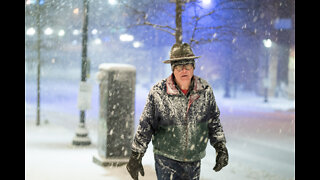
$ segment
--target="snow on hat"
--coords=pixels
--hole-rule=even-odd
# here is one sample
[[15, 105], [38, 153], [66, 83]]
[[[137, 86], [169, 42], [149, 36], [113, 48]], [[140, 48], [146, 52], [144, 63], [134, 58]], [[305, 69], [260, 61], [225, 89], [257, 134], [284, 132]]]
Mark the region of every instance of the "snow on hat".
[[171, 64], [177, 61], [181, 61], [185, 60], [194, 59], [201, 57], [202, 56], [195, 56], [189, 44], [185, 43], [181, 44], [174, 44], [171, 49], [170, 54], [170, 59], [168, 60], [163, 61], [163, 63], [167, 64], [171, 63]]

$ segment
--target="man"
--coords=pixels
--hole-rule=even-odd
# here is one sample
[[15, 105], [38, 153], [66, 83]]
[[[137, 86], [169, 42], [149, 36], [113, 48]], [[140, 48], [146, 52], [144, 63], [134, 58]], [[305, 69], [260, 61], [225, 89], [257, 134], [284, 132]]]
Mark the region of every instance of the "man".
[[220, 113], [211, 87], [206, 81], [199, 77], [193, 75], [195, 67], [195, 59], [201, 57], [194, 55], [190, 47], [187, 43], [181, 44], [174, 44], [170, 53], [170, 59], [162, 62], [170, 65], [173, 72], [170, 76], [153, 86], [148, 95], [147, 101], [143, 112], [141, 116], [139, 125], [132, 144], [132, 153], [129, 161], [126, 167], [132, 178], [138, 180], [138, 172], [144, 177], [144, 170], [141, 161], [152, 138], [156, 173], [158, 180], [167, 180], [171, 179], [178, 180], [199, 180], [201, 159], [205, 157], [207, 143], [210, 139], [210, 144], [216, 149], [216, 163], [213, 169], [219, 171], [228, 164], [228, 152], [225, 144], [226, 142], [222, 126], [219, 117]]

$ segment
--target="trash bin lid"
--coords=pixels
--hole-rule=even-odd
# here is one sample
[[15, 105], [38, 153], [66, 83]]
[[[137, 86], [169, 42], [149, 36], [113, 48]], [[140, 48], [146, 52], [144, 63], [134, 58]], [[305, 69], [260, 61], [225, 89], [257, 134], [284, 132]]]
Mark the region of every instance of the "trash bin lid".
[[135, 73], [136, 69], [135, 66], [127, 64], [113, 63], [103, 63], [99, 65], [99, 70], [102, 71], [134, 71]]

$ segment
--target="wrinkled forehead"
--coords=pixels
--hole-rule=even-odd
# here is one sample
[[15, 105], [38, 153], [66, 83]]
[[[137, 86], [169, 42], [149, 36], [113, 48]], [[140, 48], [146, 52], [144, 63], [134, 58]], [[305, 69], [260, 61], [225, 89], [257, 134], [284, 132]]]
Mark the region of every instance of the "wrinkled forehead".
[[193, 59], [188, 59], [184, 60], [172, 61], [171, 64], [173, 66], [181, 65], [190, 64], [194, 64], [195, 62], [195, 60]]

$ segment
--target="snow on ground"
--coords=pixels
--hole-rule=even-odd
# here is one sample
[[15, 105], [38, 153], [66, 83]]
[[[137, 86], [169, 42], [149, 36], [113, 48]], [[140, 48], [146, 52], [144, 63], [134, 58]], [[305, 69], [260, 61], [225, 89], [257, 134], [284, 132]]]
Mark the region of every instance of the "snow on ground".
[[[92, 144], [87, 147], [78, 147], [72, 146], [72, 140], [75, 135], [75, 131], [79, 121], [79, 111], [77, 107], [77, 101], [78, 83], [42, 81], [41, 126], [35, 126], [36, 109], [35, 94], [35, 84], [27, 84], [26, 89], [25, 114], [25, 152], [26, 156], [25, 167], [25, 175], [27, 180], [48, 180], [52, 179], [67, 180], [73, 179], [82, 180], [100, 179], [106, 180], [131, 179], [124, 166], [104, 168], [93, 163], [92, 159], [97, 153], [97, 124], [99, 108], [98, 95], [98, 86], [95, 82], [91, 82], [93, 86], [92, 107], [87, 113], [86, 124]], [[227, 145], [230, 157], [229, 165], [219, 172], [212, 171], [215, 160], [215, 150], [208, 144], [206, 157], [202, 160], [201, 173], [201, 180], [217, 179], [222, 180], [236, 179], [241, 180], [255, 179], [271, 180], [294, 179], [294, 101], [281, 98], [269, 98], [269, 103], [264, 103], [263, 98], [252, 94], [239, 92], [236, 98], [227, 99], [223, 97], [223, 91], [214, 90], [217, 102], [221, 112], [221, 120], [227, 139]], [[152, 148], [151, 142], [142, 163], [145, 169], [145, 177], [138, 179], [156, 179], [154, 168], [154, 164]], [[135, 121], [137, 123], [144, 106], [148, 90], [137, 84], [135, 102], [136, 106]]]
[[[93, 155], [97, 155], [97, 134], [95, 125], [88, 126], [89, 136], [93, 144], [87, 147], [77, 147], [70, 145], [75, 133], [74, 129], [67, 128], [53, 123], [43, 124], [39, 127], [36, 127], [34, 121], [27, 119], [26, 124], [26, 179], [31, 180], [55, 179], [64, 180], [76, 179], [79, 180], [99, 179], [110, 180], [130, 179], [130, 178], [124, 166], [120, 167], [103, 168], [92, 162]], [[231, 137], [227, 133], [228, 147], [230, 156], [229, 165], [217, 173], [212, 170], [215, 159], [215, 152], [212, 147], [208, 145], [206, 157], [202, 160], [201, 171], [201, 180], [206, 180], [215, 179], [224, 180], [235, 179], [239, 180], [256, 179], [267, 179], [278, 180], [293, 179], [294, 173], [294, 160], [293, 162], [294, 150], [288, 146], [274, 146], [270, 144], [262, 142], [256, 142], [260, 139], [241, 138]], [[151, 142], [146, 154], [143, 159], [143, 163], [145, 170], [145, 177], [139, 179], [156, 179], [154, 168], [154, 163], [152, 149]], [[72, 117], [76, 121], [78, 117]], [[59, 117], [64, 117], [60, 113]], [[70, 120], [68, 116], [65, 117]]]

